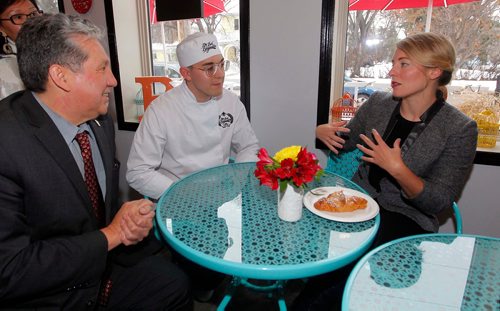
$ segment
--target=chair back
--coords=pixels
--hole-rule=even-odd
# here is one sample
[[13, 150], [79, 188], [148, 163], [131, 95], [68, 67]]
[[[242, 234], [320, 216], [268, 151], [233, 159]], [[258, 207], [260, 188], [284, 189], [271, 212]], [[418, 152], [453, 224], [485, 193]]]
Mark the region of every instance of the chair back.
[[[337, 155], [330, 151], [327, 161], [327, 165], [325, 171], [337, 174], [348, 179], [352, 179], [358, 168], [360, 164], [362, 153], [359, 149], [356, 149], [351, 151], [345, 152], [341, 152]], [[463, 227], [461, 214], [457, 203], [453, 201], [452, 208], [455, 220], [456, 229], [456, 233], [461, 234], [463, 233]]]
[[330, 151], [327, 161], [327, 165], [325, 169], [328, 172], [334, 173], [340, 175], [345, 178], [350, 179], [353, 177], [359, 166], [361, 159], [362, 153], [359, 149], [355, 149], [347, 152], [341, 152], [337, 155]]
[[453, 213], [455, 218], [456, 232], [458, 234], [463, 234], [463, 227], [461, 214], [457, 203], [455, 202], [454, 201], [452, 205]]

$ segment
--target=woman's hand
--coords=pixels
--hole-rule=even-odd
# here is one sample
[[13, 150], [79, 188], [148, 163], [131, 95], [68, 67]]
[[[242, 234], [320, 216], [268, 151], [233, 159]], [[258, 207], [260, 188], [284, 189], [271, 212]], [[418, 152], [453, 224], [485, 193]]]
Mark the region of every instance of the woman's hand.
[[424, 190], [424, 183], [422, 179], [411, 171], [402, 159], [400, 145], [401, 139], [396, 139], [392, 149], [387, 145], [377, 131], [373, 128], [372, 134], [375, 141], [373, 141], [365, 135], [361, 134], [360, 137], [366, 145], [367, 147], [358, 144], [357, 147], [365, 154], [361, 159], [367, 162], [375, 164], [382, 168], [395, 178], [408, 198], [413, 198], [419, 195]]
[[341, 121], [337, 122], [333, 122], [326, 124], [319, 125], [316, 129], [316, 137], [322, 141], [330, 150], [336, 154], [338, 154], [340, 149], [342, 149], [345, 142], [345, 140], [340, 137], [337, 133], [349, 133], [350, 129], [346, 128], [347, 121]]
[[360, 137], [368, 147], [365, 147], [359, 144], [356, 146], [366, 155], [361, 158], [367, 162], [376, 164], [393, 176], [405, 166], [401, 156], [400, 139], [396, 139], [392, 149], [386, 144], [377, 130], [373, 129], [372, 134], [375, 142], [362, 133]]

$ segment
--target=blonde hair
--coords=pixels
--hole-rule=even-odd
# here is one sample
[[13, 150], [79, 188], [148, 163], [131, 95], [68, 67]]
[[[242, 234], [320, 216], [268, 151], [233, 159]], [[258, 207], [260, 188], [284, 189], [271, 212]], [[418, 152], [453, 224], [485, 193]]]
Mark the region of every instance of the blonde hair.
[[447, 85], [451, 80], [455, 64], [456, 56], [455, 49], [449, 40], [444, 36], [439, 34], [426, 32], [412, 35], [398, 42], [397, 47], [412, 59], [419, 63], [425, 67], [441, 69], [443, 72], [438, 81], [439, 86]]

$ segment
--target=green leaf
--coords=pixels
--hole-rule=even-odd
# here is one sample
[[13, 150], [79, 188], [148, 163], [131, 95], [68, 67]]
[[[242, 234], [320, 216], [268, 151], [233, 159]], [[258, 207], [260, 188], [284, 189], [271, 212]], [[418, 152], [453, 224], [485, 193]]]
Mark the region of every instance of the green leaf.
[[288, 181], [286, 180], [279, 180], [279, 186], [280, 192], [284, 192], [286, 190], [288, 183]]

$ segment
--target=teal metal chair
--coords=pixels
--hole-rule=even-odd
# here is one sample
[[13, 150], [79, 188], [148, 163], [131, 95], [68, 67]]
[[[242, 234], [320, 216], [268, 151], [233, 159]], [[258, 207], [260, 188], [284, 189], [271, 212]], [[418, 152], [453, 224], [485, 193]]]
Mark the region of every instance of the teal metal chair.
[[[361, 156], [364, 154], [358, 149], [346, 152], [341, 152], [337, 155], [330, 151], [327, 160], [327, 165], [325, 171], [337, 174], [348, 179], [352, 179], [357, 170], [359, 166], [361, 161]], [[463, 233], [462, 217], [457, 203], [453, 201], [452, 208], [455, 220], [456, 233], [461, 234]]]
[[457, 203], [455, 202], [454, 201], [452, 205], [453, 213], [455, 218], [456, 232], [458, 234], [463, 234], [463, 227], [461, 214]]
[[337, 155], [330, 151], [327, 161], [327, 165], [325, 171], [334, 173], [351, 180], [357, 170], [361, 161], [361, 156], [364, 154], [358, 149], [347, 152], [341, 152]]

